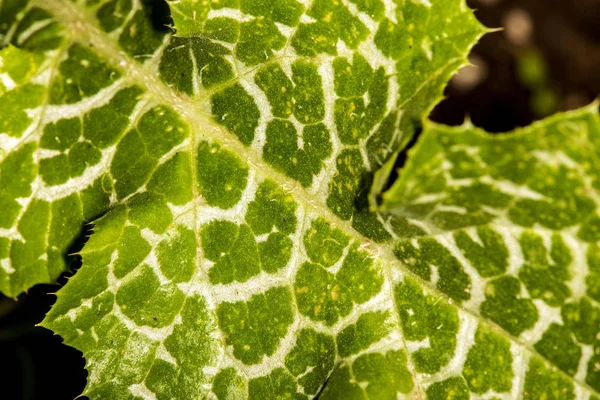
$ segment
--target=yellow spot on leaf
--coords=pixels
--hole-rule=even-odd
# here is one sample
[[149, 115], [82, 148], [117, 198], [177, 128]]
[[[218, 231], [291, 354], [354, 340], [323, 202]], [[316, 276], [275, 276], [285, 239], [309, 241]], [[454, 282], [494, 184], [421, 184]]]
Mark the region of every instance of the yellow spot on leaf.
[[305, 286], [301, 288], [297, 288], [296, 291], [299, 294], [303, 294], [309, 292], [309, 288], [306, 286]]

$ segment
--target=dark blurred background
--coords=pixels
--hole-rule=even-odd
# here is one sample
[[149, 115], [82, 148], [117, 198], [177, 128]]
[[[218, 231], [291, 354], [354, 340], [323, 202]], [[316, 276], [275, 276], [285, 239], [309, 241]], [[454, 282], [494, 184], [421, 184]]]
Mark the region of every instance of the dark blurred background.
[[[464, 69], [451, 81], [446, 90], [446, 98], [436, 107], [431, 116], [434, 121], [452, 125], [462, 124], [465, 118], [470, 118], [473, 124], [492, 132], [505, 132], [558, 112], [577, 108], [590, 103], [600, 94], [600, 0], [469, 0], [468, 4], [476, 10], [477, 18], [487, 26], [504, 30], [486, 35], [473, 50], [470, 59], [473, 66]], [[35, 287], [16, 301], [0, 297], [0, 354], [5, 367], [1, 377], [3, 399], [73, 399], [81, 393], [85, 385], [87, 375], [81, 353], [61, 344], [61, 339], [45, 329], [36, 327], [56, 298], [49, 294], [58, 290], [59, 286], [42, 285]], [[72, 265], [74, 270], [79, 265], [75, 258]], [[64, 276], [59, 283], [67, 282]]]
[[503, 28], [498, 32], [488, 34], [475, 46], [469, 58], [473, 66], [465, 68], [453, 78], [446, 90], [447, 98], [438, 105], [431, 115], [431, 119], [437, 122], [453, 125], [461, 124], [466, 116], [470, 118], [473, 124], [492, 132], [505, 132], [555, 113], [578, 108], [592, 102], [600, 93], [600, 0], [467, 0], [468, 5], [476, 10], [476, 17], [489, 28]]

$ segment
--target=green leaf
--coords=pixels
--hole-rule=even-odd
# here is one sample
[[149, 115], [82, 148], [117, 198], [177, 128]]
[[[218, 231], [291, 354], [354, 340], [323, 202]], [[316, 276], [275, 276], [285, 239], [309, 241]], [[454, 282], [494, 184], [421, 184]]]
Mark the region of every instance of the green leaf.
[[[579, 111], [558, 115], [515, 132], [492, 136], [469, 124], [454, 128], [428, 123], [416, 147], [410, 150], [409, 160], [391, 189], [382, 195], [381, 211], [403, 229], [395, 231], [400, 236], [395, 245], [395, 256], [411, 271], [479, 317], [493, 324], [548, 361], [563, 375], [554, 373], [559, 380], [551, 385], [544, 383], [549, 377], [526, 377], [525, 388], [533, 398], [563, 398], [570, 378], [599, 391], [598, 357], [600, 326], [600, 228], [599, 205], [600, 161], [597, 148], [600, 141], [600, 120], [595, 103]], [[472, 391], [486, 392], [499, 372], [501, 360], [490, 359], [502, 346], [489, 339], [487, 352], [470, 349], [463, 372]], [[542, 361], [530, 361], [533, 376], [544, 369]], [[481, 372], [484, 365], [494, 366], [489, 372]]]
[[[495, 156], [506, 155], [505, 174], [521, 171], [509, 161], [519, 157], [537, 159], [557, 148], [563, 155], [537, 172], [563, 181], [542, 182], [521, 192], [538, 193], [554, 207], [563, 207], [565, 214], [522, 213], [505, 228], [525, 232], [516, 238], [498, 229], [487, 213], [512, 207], [513, 192], [452, 189], [455, 180], [483, 183], [496, 179], [474, 158], [496, 140], [468, 130], [451, 138], [465, 140], [464, 153], [447, 155], [439, 139], [449, 129], [428, 124], [419, 145], [377, 214], [368, 210], [368, 194], [376, 170], [385, 165], [378, 187], [394, 159], [439, 99], [445, 82], [465, 61], [470, 48], [484, 31], [462, 1], [293, 1], [215, 0], [170, 2], [174, 35], [158, 3], [130, 1], [6, 0], [0, 4], [1, 77], [0, 199], [8, 212], [0, 218], [1, 291], [14, 296], [37, 282], [51, 282], [66, 268], [64, 258], [86, 222], [93, 221], [93, 233], [80, 254], [84, 265], [58, 293], [57, 301], [42, 323], [84, 354], [89, 375], [84, 394], [92, 398], [255, 398], [467, 398], [471, 395], [535, 398], [588, 398], [597, 390], [598, 306], [591, 293], [598, 259], [595, 235], [594, 139], [598, 134], [598, 115], [590, 108], [532, 128], [530, 147], [487, 150]], [[431, 218], [420, 196], [435, 202], [434, 211], [462, 212], [460, 217]], [[559, 195], [590, 199], [574, 203], [555, 201], [546, 191]], [[554, 143], [537, 131], [560, 124]], [[461, 177], [446, 181], [445, 168], [456, 163]], [[559, 226], [548, 226], [563, 217], [572, 219]]]

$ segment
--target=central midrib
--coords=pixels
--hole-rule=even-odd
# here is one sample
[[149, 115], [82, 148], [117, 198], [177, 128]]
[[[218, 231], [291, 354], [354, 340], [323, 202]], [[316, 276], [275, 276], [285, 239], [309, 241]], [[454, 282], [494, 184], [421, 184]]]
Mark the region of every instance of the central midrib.
[[[343, 220], [327, 207], [314, 199], [314, 195], [309, 193], [301, 184], [279, 172], [265, 162], [260, 155], [240, 142], [237, 137], [215, 122], [210, 115], [206, 115], [207, 110], [194, 103], [193, 99], [178, 94], [156, 77], [157, 72], [131, 58], [110, 38], [95, 25], [83, 11], [70, 1], [56, 0], [34, 0], [37, 6], [51, 11], [69, 30], [74, 41], [93, 46], [94, 50], [104, 58], [130, 80], [164, 103], [174, 108], [192, 128], [200, 131], [201, 135], [221, 143], [225, 147], [244, 159], [254, 168], [286, 190], [292, 193], [295, 200], [312, 209], [328, 220], [337, 228], [361, 244], [361, 248], [369, 252], [375, 259], [380, 260], [386, 277], [386, 284], [392, 284], [392, 267], [397, 266], [402, 273], [411, 277], [443, 298], [454, 306], [471, 315], [478, 321], [492, 326], [504, 337], [545, 360], [534, 347], [511, 335], [503, 329], [472, 310], [464, 307], [436, 288], [432, 284], [410, 270], [395, 257], [392, 243], [375, 243], [356, 230], [349, 221]], [[557, 370], [561, 375], [585, 388], [592, 393], [597, 392], [588, 385], [558, 369]], [[392, 302], [396, 305], [392, 287]], [[397, 320], [399, 320], [398, 312], [394, 312]], [[409, 358], [411, 353], [406, 351]], [[411, 374], [416, 375], [414, 369]], [[419, 384], [415, 376], [415, 383]]]
[[92, 44], [95, 51], [106, 59], [133, 83], [137, 84], [162, 103], [175, 109], [191, 127], [192, 131], [200, 131], [199, 136], [219, 142], [226, 148], [239, 156], [255, 169], [262, 173], [266, 177], [273, 180], [286, 190], [293, 194], [295, 199], [300, 199], [304, 206], [311, 208], [334, 224], [345, 233], [361, 243], [373, 253], [378, 253], [381, 259], [381, 251], [384, 247], [389, 250], [388, 261], [400, 263], [394, 256], [390, 247], [379, 243], [374, 249], [373, 242], [354, 229], [349, 221], [343, 220], [326, 206], [316, 201], [314, 194], [310, 194], [299, 182], [286, 176], [269, 165], [254, 151], [240, 142], [238, 138], [213, 120], [211, 115], [206, 115], [207, 111], [191, 98], [178, 94], [156, 77], [157, 72], [127, 56], [122, 49], [95, 26], [87, 20], [87, 16], [72, 3], [59, 0], [38, 0], [40, 7], [50, 10], [59, 20], [69, 28], [73, 40], [87, 45]]

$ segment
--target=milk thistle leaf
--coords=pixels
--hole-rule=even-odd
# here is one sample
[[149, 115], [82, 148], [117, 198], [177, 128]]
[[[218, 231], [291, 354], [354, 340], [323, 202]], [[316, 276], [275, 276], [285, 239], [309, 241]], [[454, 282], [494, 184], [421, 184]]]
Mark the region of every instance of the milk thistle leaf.
[[[249, 0], [168, 1], [168, 9], [157, 2], [125, 0], [3, 0], [0, 9], [0, 291], [13, 297], [38, 283], [51, 283], [67, 269], [66, 256], [88, 222], [93, 231], [79, 255], [83, 265], [57, 295], [57, 301], [42, 323], [83, 353], [89, 375], [84, 394], [90, 398], [199, 399], [388, 399], [398, 398], [459, 399], [471, 397], [591, 399], [600, 391], [600, 218], [597, 214], [600, 128], [597, 111], [590, 107], [496, 138], [471, 127], [449, 128], [425, 121], [448, 80], [465, 62], [470, 48], [485, 31], [462, 0], [255, 1]], [[420, 128], [423, 132], [389, 192], [369, 191], [375, 178], [385, 182], [395, 158]]]

